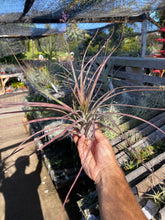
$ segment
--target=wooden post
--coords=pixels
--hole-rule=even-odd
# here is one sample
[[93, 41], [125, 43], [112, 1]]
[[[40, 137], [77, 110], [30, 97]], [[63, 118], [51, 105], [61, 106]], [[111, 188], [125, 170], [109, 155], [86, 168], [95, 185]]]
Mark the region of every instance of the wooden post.
[[33, 57], [33, 61], [34, 59], [34, 43], [32, 38], [32, 45]]
[[144, 58], [145, 56], [146, 51], [146, 47], [147, 33], [147, 19], [144, 19], [142, 23], [142, 28], [141, 29], [142, 33], [141, 42], [141, 57]]
[[2, 77], [0, 76], [2, 87], [2, 94], [6, 93], [5, 92], [5, 85]]
[[57, 52], [58, 62], [60, 62], [60, 55], [59, 46], [59, 42], [58, 33], [57, 35]]

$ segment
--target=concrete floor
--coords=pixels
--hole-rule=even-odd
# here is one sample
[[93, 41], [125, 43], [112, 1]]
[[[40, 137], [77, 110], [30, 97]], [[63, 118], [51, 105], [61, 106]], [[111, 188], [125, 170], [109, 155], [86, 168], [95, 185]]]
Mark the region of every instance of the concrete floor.
[[[35, 149], [34, 144], [19, 152], [6, 160], [4, 165], [2, 163], [3, 159], [9, 155], [15, 148], [20, 143], [29, 136], [24, 126], [23, 125], [15, 126], [10, 126], [12, 124], [22, 122], [23, 116], [24, 118], [24, 113], [14, 114], [9, 114], [4, 116], [0, 116], [0, 126], [10, 125], [6, 127], [0, 127], [0, 155], [1, 171], [3, 168], [3, 166], [8, 167], [14, 165], [5, 172], [0, 172], [0, 220], [54, 220], [58, 219], [59, 212], [62, 206], [62, 203], [56, 190], [42, 161], [38, 159], [37, 155], [33, 154], [29, 159], [24, 157], [32, 153]], [[9, 102], [21, 102], [26, 94], [26, 93], [13, 94], [0, 96], [0, 103]], [[66, 220], [70, 218], [64, 210], [61, 220]], [[0, 108], [0, 113], [7, 110], [1, 109]], [[12, 111], [19, 109], [17, 108], [12, 108]]]

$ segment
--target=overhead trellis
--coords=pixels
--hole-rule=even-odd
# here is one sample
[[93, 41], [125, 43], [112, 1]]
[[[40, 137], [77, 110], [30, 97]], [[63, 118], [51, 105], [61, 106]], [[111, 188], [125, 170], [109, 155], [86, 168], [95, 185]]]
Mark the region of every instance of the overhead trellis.
[[[25, 52], [25, 46], [23, 40], [28, 39], [37, 39], [42, 37], [46, 37], [52, 35], [58, 34], [60, 33], [59, 31], [55, 29], [37, 28], [30, 26], [27, 27], [26, 25], [22, 24], [1, 24], [0, 27], [0, 49], [1, 47], [0, 54], [0, 58], [14, 54], [20, 54]], [[11, 50], [12, 48], [12, 52]]]
[[31, 27], [31, 26], [26, 27], [25, 25], [19, 24], [1, 24], [0, 27], [0, 39], [5, 38], [19, 38], [28, 39], [26, 38], [34, 39], [42, 37], [44, 37], [52, 35], [62, 33], [56, 29], [51, 29]]
[[25, 47], [22, 41], [17, 39], [17, 40], [10, 38], [12, 39], [3, 40], [5, 39], [0, 39], [0, 48], [4, 48], [2, 49], [0, 49], [0, 58], [7, 57], [5, 56], [13, 55], [13, 53], [16, 54], [20, 54], [24, 52], [25, 52]]
[[[124, 21], [131, 22], [143, 21], [146, 17], [147, 13], [152, 11], [165, 9], [165, 0], [19, 0], [15, 1], [11, 0], [6, 0], [1, 2], [0, 13], [0, 42], [1, 48], [4, 48], [0, 55], [0, 57], [4, 57], [6, 53], [6, 55], [11, 53], [8, 45], [10, 41], [10, 43], [15, 50], [15, 55], [24, 50], [24, 49], [20, 40], [14, 39], [15, 38], [24, 39], [28, 38], [33, 39], [61, 33], [60, 31], [55, 29], [37, 28], [28, 25], [31, 24], [40, 23], [44, 24], [45, 23], [99, 23], [103, 22], [108, 24], [109, 23], [119, 23]], [[6, 38], [8, 41], [1, 41]], [[65, 20], [63, 15], [65, 15]], [[9, 41], [9, 37], [11, 40]]]
[[117, 20], [122, 20], [127, 17], [131, 19], [130, 20], [136, 17], [140, 19], [141, 15], [149, 11], [165, 8], [165, 0], [25, 0], [20, 0], [14, 1], [10, 0], [6, 0], [1, 2], [0, 13], [0, 22], [3, 23], [17, 22], [40, 23], [61, 23], [62, 14], [64, 11], [67, 16], [67, 22], [109, 22]]

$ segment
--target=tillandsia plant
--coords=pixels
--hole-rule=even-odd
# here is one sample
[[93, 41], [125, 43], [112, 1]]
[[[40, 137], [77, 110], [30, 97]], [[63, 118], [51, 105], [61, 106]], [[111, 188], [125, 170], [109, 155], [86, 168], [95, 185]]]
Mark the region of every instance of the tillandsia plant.
[[153, 199], [155, 203], [159, 208], [163, 206], [164, 204], [165, 206], [165, 188], [163, 184], [163, 187], [160, 183], [159, 185], [155, 187], [157, 188], [152, 190], [152, 194], [147, 194], [143, 197], [146, 198]]
[[45, 89], [49, 89], [55, 91], [57, 93], [58, 91], [57, 86], [57, 82], [58, 82], [56, 78], [52, 74], [51, 75], [47, 69], [47, 67], [43, 67], [36, 70], [36, 68], [31, 68], [29, 65], [28, 70], [27, 80], [28, 78], [30, 82], [31, 80], [35, 86], [36, 84], [41, 88]]
[[[47, 91], [41, 90], [51, 99], [56, 103], [25, 102], [21, 103], [1, 103], [0, 108], [9, 108], [15, 106], [20, 106], [24, 107], [24, 112], [34, 111], [48, 111], [53, 112], [56, 114], [50, 117], [34, 119], [24, 123], [24, 124], [51, 120], [62, 121], [62, 123], [56, 125], [47, 131], [47, 128], [42, 129], [29, 137], [16, 148], [6, 159], [16, 153], [28, 147], [31, 143], [25, 143], [33, 137], [40, 134], [40, 136], [35, 139], [35, 141], [39, 140], [54, 132], [58, 131], [57, 135], [35, 151], [39, 151], [51, 143], [60, 138], [64, 138], [69, 135], [75, 132], [80, 136], [84, 134], [87, 139], [91, 139], [91, 143], [88, 152], [80, 170], [71, 187], [67, 195], [63, 205], [63, 209], [73, 187], [79, 176], [82, 170], [92, 146], [95, 137], [96, 125], [97, 123], [98, 129], [108, 129], [114, 132], [118, 135], [120, 135], [128, 141], [128, 145], [130, 146], [129, 142], [122, 132], [121, 130], [112, 117], [114, 115], [118, 115], [130, 117], [145, 122], [154, 127], [164, 134], [165, 132], [150, 122], [137, 116], [120, 112], [110, 111], [105, 111], [111, 105], [121, 106], [118, 104], [113, 104], [113, 98], [126, 93], [148, 91], [164, 91], [164, 89], [158, 87], [134, 86], [126, 86], [114, 88], [100, 96], [100, 92], [104, 84], [98, 83], [104, 67], [113, 53], [119, 46], [123, 38], [123, 33], [118, 45], [112, 49], [110, 53], [104, 55], [102, 61], [98, 67], [92, 73], [92, 68], [97, 58], [103, 50], [103, 47], [107, 52], [108, 43], [113, 35], [114, 31], [113, 32], [94, 56], [86, 60], [86, 57], [88, 49], [97, 35], [97, 31], [96, 33], [85, 51], [80, 70], [75, 69], [74, 63], [70, 55], [70, 69], [63, 67], [65, 76], [65, 81], [71, 93], [72, 103], [68, 104], [52, 95]], [[103, 119], [109, 120], [117, 129], [117, 131], [102, 122]], [[142, 106], [128, 105], [121, 104], [122, 107], [126, 107], [133, 108], [133, 107], [145, 109], [147, 107]], [[157, 108], [148, 108], [146, 109], [157, 110]], [[71, 71], [72, 77], [71, 81], [69, 77]], [[9, 113], [20, 113], [20, 111], [17, 111]], [[159, 108], [160, 111], [164, 111], [164, 108]], [[70, 54], [69, 47], [68, 48], [68, 54]], [[0, 114], [9, 114], [8, 112]], [[61, 212], [59, 218], [59, 220], [62, 212]], [[15, 126], [19, 124], [14, 124]], [[68, 47], [67, 41], [66, 44]]]

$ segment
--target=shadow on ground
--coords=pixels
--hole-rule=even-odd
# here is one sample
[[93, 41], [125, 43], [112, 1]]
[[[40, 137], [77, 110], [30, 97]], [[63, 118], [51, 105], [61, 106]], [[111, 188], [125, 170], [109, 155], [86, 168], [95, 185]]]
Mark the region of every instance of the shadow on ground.
[[0, 176], [1, 181], [0, 190], [3, 195], [5, 203], [5, 220], [13, 220], [11, 219], [20, 220], [30, 220], [28, 219], [34, 220], [38, 219], [39, 220], [43, 220], [43, 216], [42, 212], [38, 193], [37, 189], [41, 182], [40, 175], [41, 170], [42, 166], [42, 162], [40, 159], [38, 163], [35, 171], [29, 174], [25, 174], [25, 168], [30, 165], [27, 156], [21, 156], [16, 160], [15, 164], [16, 170], [11, 177], [5, 177], [3, 170], [4, 168], [4, 164], [5, 163], [1, 162], [0, 172], [1, 170], [1, 178]]

